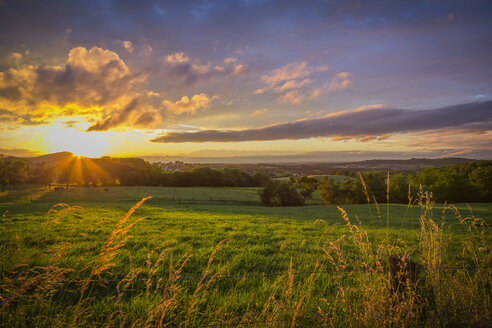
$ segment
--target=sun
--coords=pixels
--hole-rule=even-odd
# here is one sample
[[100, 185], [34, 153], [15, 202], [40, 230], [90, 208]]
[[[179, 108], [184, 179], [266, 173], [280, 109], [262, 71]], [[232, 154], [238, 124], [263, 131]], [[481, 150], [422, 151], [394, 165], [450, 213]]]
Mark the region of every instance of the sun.
[[103, 156], [107, 150], [109, 141], [107, 132], [87, 132], [71, 128], [67, 128], [55, 125], [53, 125], [47, 130], [45, 140], [45, 149], [50, 152], [68, 151], [79, 156], [92, 157], [94, 158]]

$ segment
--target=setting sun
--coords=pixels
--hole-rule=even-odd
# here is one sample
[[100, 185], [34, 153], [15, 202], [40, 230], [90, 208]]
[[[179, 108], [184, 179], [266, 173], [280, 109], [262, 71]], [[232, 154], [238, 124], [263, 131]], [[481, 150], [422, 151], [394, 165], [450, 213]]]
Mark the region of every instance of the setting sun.
[[100, 157], [104, 155], [107, 150], [108, 144], [108, 134], [103, 132], [86, 132], [70, 128], [66, 128], [59, 126], [53, 126], [48, 130], [46, 131], [45, 146], [47, 152], [69, 151], [79, 156], [94, 157]]

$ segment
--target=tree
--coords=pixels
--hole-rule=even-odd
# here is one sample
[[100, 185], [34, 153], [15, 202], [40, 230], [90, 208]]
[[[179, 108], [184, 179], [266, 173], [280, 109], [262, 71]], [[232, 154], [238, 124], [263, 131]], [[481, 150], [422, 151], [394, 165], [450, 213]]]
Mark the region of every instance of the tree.
[[300, 193], [304, 198], [305, 199], [310, 198], [312, 197], [312, 193], [318, 188], [318, 181], [314, 178], [304, 175], [301, 177], [296, 179], [295, 181], [295, 185], [299, 190], [300, 188]]
[[335, 204], [339, 204], [343, 202], [344, 198], [341, 187], [341, 184], [333, 179], [329, 178], [323, 178], [322, 182], [319, 184], [318, 188], [320, 195], [321, 200], [326, 204], [330, 205]]
[[299, 206], [305, 203], [305, 199], [299, 193], [294, 186], [286, 182], [281, 182], [277, 187], [275, 191], [275, 198], [280, 206]]
[[387, 187], [386, 182], [387, 184], [387, 175], [381, 172], [367, 172], [361, 174], [362, 179], [363, 179], [366, 186], [367, 191], [371, 200], [376, 199], [377, 202], [384, 202], [386, 199]]
[[256, 172], [251, 175], [254, 185], [259, 186], [265, 186], [271, 179], [269, 175], [263, 172]]
[[260, 198], [262, 205], [266, 206], [270, 206], [273, 205], [273, 199], [275, 195], [277, 184], [274, 180], [269, 180], [264, 186], [262, 190], [260, 192]]
[[280, 183], [276, 181], [270, 180], [263, 188], [260, 192], [261, 203], [266, 206], [298, 206], [304, 204], [304, 198], [299, 194], [294, 186], [286, 182], [282, 182]]
[[447, 171], [440, 172], [438, 181], [429, 188], [440, 202], [466, 202], [477, 201], [479, 198], [479, 192], [477, 187], [472, 184], [467, 178], [457, 173]]
[[4, 162], [4, 161], [0, 159], [0, 184], [2, 184], [2, 191], [6, 190], [5, 189], [5, 187], [9, 182], [7, 171], [8, 164]]
[[12, 185], [13, 185], [13, 189], [15, 189], [16, 185], [24, 182], [27, 176], [28, 168], [28, 162], [24, 160], [18, 160], [18, 159], [9, 163], [6, 170], [7, 170], [7, 175], [8, 183]]
[[390, 191], [389, 195], [390, 199], [390, 202], [397, 203], [407, 203], [409, 200], [409, 181], [407, 176], [402, 174], [396, 174], [390, 177], [389, 186]]
[[472, 184], [476, 186], [479, 191], [480, 195], [481, 201], [488, 202], [492, 202], [492, 166], [483, 166], [475, 169], [470, 173], [470, 180]]
[[59, 171], [57, 179], [59, 183], [63, 183], [67, 185], [66, 186], [67, 190], [71, 181], [70, 180], [72, 168], [71, 165], [65, 165], [59, 169]]
[[56, 167], [47, 165], [46, 163], [42, 162], [43, 163], [38, 163], [35, 167], [30, 170], [29, 174], [28, 183], [41, 184], [50, 189], [51, 187], [51, 183], [55, 180], [57, 172]]

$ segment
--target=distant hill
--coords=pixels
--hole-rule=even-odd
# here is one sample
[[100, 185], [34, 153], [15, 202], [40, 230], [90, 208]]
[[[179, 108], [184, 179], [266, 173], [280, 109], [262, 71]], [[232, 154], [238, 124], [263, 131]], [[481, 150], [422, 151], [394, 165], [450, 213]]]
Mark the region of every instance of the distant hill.
[[414, 158], [405, 160], [372, 160], [358, 161], [336, 162], [289, 163], [280, 163], [276, 164], [270, 163], [244, 164], [229, 164], [225, 163], [203, 164], [195, 164], [195, 166], [205, 165], [217, 168], [226, 167], [236, 167], [250, 173], [258, 171], [267, 172], [273, 176], [280, 177], [290, 176], [293, 174], [319, 175], [334, 174], [335, 171], [345, 170], [349, 172], [381, 170], [400, 171], [410, 171], [422, 169], [428, 167], [438, 167], [455, 164], [462, 164], [477, 161], [473, 159], [461, 158], [441, 158], [437, 159], [419, 158]]
[[43, 155], [35, 157], [26, 158], [22, 158], [33, 164], [41, 163], [43, 162], [52, 165], [56, 166], [66, 162], [73, 157], [74, 157], [74, 153], [63, 151], [65, 152], [60, 152]]
[[475, 161], [474, 159], [460, 158], [440, 158], [436, 159], [420, 158], [411, 158], [413, 159], [401, 160], [376, 160], [378, 159], [353, 162], [335, 163], [319, 163], [307, 164], [308, 167], [319, 170], [340, 169], [346, 169], [352, 171], [361, 171], [376, 170], [380, 169], [385, 170], [411, 170], [422, 169], [428, 167], [439, 167], [456, 164], [463, 164]]
[[45, 163], [51, 166], [57, 166], [66, 162], [71, 159], [74, 155], [73, 153], [64, 151], [66, 152], [60, 152], [54, 153], [33, 157], [17, 157], [8, 155], [0, 154], [0, 159], [4, 161], [8, 162], [12, 161], [16, 159], [22, 159], [28, 161], [32, 165], [39, 163]]
[[[278, 171], [281, 176], [294, 173], [303, 174], [328, 174], [336, 170], [343, 169], [351, 171], [364, 171], [381, 169], [398, 170], [411, 170], [420, 169], [428, 167], [439, 167], [454, 164], [462, 164], [476, 161], [472, 159], [454, 157], [456, 158], [440, 158], [436, 159], [422, 158], [414, 158], [403, 160], [377, 159], [360, 161], [332, 162], [301, 162], [297, 163], [293, 162], [289, 163], [263, 163], [259, 161], [256, 163], [233, 164], [225, 162], [221, 162], [209, 163], [205, 162], [199, 163], [188, 163], [191, 167], [198, 166], [209, 166], [218, 168], [223, 167], [236, 167], [244, 170], [253, 172], [260, 171]], [[43, 162], [51, 166], [57, 166], [66, 162], [72, 158], [75, 154], [65, 151], [33, 157], [16, 157], [8, 155], [0, 154], [0, 159], [6, 161], [11, 161], [15, 159], [22, 159], [27, 160], [33, 166], [38, 163]], [[150, 160], [149, 158], [143, 157], [143, 159]]]
[[9, 155], [3, 154], [0, 154], [0, 160], [9, 161], [15, 159], [19, 158], [17, 157], [16, 157]]

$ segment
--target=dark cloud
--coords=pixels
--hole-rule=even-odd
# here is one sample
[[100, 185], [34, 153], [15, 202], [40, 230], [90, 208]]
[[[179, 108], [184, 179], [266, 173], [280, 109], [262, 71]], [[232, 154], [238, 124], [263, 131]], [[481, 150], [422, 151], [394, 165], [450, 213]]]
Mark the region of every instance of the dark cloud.
[[154, 142], [171, 143], [194, 142], [230, 142], [312, 138], [317, 137], [350, 138], [357, 138], [363, 140], [368, 140], [372, 137], [385, 137], [389, 134], [419, 132], [447, 128], [465, 128], [473, 132], [484, 132], [490, 129], [490, 123], [492, 119], [492, 101], [469, 103], [435, 109], [421, 110], [382, 108], [366, 108], [329, 115], [323, 118], [302, 120], [291, 123], [278, 124], [260, 128], [234, 131], [205, 130], [200, 132], [186, 133], [171, 132], [150, 141]]
[[232, 57], [219, 61], [202, 63], [197, 59], [191, 59], [182, 52], [180, 52], [164, 56], [160, 65], [152, 67], [153, 73], [160, 70], [166, 80], [171, 81], [172, 86], [192, 86], [199, 82], [204, 81], [208, 83], [213, 79], [219, 79], [223, 83], [225, 79], [227, 79], [246, 71], [247, 67], [246, 65], [237, 61], [237, 58]]
[[21, 125], [31, 126], [40, 125], [48, 123], [49, 122], [41, 120], [37, 117], [34, 121], [32, 115], [28, 114], [19, 115], [14, 112], [0, 108], [0, 123], [4, 123], [16, 125], [20, 124]]
[[87, 129], [88, 132], [93, 131], [104, 131], [132, 122], [132, 127], [143, 127], [148, 126], [157, 121], [158, 117], [158, 112], [151, 108], [149, 108], [146, 110], [142, 110], [142, 108], [145, 108], [145, 104], [141, 103], [145, 101], [140, 98], [137, 98], [132, 101], [120, 111], [111, 114], [110, 116], [103, 120], [98, 122]]

